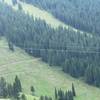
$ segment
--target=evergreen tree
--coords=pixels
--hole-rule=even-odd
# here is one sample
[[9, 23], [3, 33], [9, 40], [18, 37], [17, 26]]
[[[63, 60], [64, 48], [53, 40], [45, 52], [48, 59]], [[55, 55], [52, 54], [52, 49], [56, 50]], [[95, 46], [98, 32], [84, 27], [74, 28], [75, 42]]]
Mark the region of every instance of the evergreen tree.
[[57, 92], [57, 89], [55, 87], [55, 98], [56, 100], [58, 96]]
[[7, 86], [5, 79], [2, 77], [1, 76], [0, 83], [0, 96], [5, 98], [6, 96], [7, 98], [7, 88], [6, 84]]
[[88, 66], [85, 73], [85, 79], [87, 83], [92, 84], [94, 81], [94, 79], [93, 68], [94, 70], [93, 66]]
[[44, 96], [40, 96], [40, 100], [44, 100]]
[[69, 100], [68, 97], [68, 92], [66, 90], [64, 100]]
[[7, 92], [9, 97], [12, 97], [13, 95], [13, 86], [10, 84], [8, 84], [7, 87]]
[[9, 49], [12, 51], [14, 51], [14, 47], [12, 43], [13, 42], [8, 42]]
[[13, 85], [14, 95], [15, 98], [18, 98], [19, 97], [19, 93], [22, 92], [22, 88], [21, 83], [17, 75], [15, 78], [15, 81]]
[[69, 100], [74, 100], [73, 95], [74, 94], [70, 91], [69, 90], [68, 97], [69, 95]]
[[22, 93], [21, 99], [23, 100], [27, 100], [26, 96], [23, 94]]
[[72, 92], [73, 96], [76, 96], [75, 88], [73, 82], [72, 84]]
[[58, 100], [63, 100], [64, 98], [64, 90], [63, 92], [60, 88], [60, 90], [58, 90]]
[[48, 100], [52, 100], [52, 97], [49, 97]]
[[31, 88], [32, 95], [34, 95], [35, 91], [35, 89], [32, 85]]
[[45, 100], [49, 100], [48, 96], [45, 96]]
[[3, 97], [6, 98], [8, 96], [7, 87], [5, 87], [3, 91]]

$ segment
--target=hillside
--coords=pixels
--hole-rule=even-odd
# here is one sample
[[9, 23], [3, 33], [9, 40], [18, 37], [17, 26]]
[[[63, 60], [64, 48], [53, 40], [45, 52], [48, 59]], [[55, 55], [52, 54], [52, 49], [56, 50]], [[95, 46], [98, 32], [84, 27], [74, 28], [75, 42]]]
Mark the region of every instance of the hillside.
[[53, 14], [56, 18], [64, 22], [65, 23], [74, 27], [77, 29], [83, 30], [87, 32], [98, 34], [100, 34], [100, 30], [98, 26], [100, 26], [99, 17], [100, 19], [100, 0], [92, 1], [94, 0], [87, 0], [89, 1], [83, 0], [76, 0], [78, 1], [72, 0], [23, 0], [26, 1], [28, 3], [32, 4], [40, 8], [40, 9], [44, 9], [49, 12]]
[[[73, 29], [72, 30], [76, 32], [80, 32], [82, 35], [84, 32], [84, 31], [82, 31], [78, 30], [73, 27], [69, 26], [61, 21], [57, 19], [51, 14], [45, 10], [42, 9], [42, 10], [37, 7], [33, 5], [28, 4], [24, 2], [18, 2], [20, 3], [22, 7], [24, 12], [30, 14], [28, 15], [32, 15], [34, 18], [38, 18], [42, 20], [46, 21], [47, 25], [48, 24], [53, 28], [57, 28], [61, 26], [68, 29], [69, 28]], [[6, 3], [11, 6], [16, 10], [18, 10], [18, 5], [13, 6], [12, 4], [12, 0], [5, 0]], [[91, 38], [92, 36], [92, 34], [86, 32], [84, 33], [88, 33], [86, 34], [89, 35]]]
[[[100, 83], [100, 70], [99, 66], [100, 64], [99, 59], [100, 57], [97, 55], [100, 50], [99, 48], [100, 42], [100, 38], [95, 36], [92, 37], [92, 38], [88, 36], [85, 33], [81, 35], [81, 34], [79, 31], [76, 35], [76, 32], [69, 28], [70, 29], [64, 29], [61, 27], [60, 27], [56, 29], [52, 28], [44, 21], [39, 19], [35, 19], [27, 14], [26, 14], [20, 10], [15, 11], [12, 7], [5, 5], [7, 4], [1, 3], [0, 4], [0, 25], [1, 25], [0, 29], [1, 35], [6, 37], [8, 41], [9, 45], [16, 45], [21, 48], [25, 50], [28, 53], [33, 56], [42, 58], [42, 60], [52, 66], [60, 66], [65, 73], [69, 73], [72, 76], [78, 78], [83, 78], [85, 82], [99, 87]], [[93, 75], [91, 74], [92, 72], [93, 74]]]
[[8, 48], [5, 39], [1, 39], [3, 40], [0, 40], [0, 76], [4, 76], [8, 81], [8, 82], [12, 82], [12, 78], [13, 80], [16, 74], [17, 75], [20, 77], [23, 87], [25, 93], [28, 94], [30, 93], [30, 91], [29, 89], [31, 85], [34, 85], [36, 89], [36, 95], [39, 96], [42, 94], [44, 95], [46, 94], [52, 96], [54, 91], [53, 92], [54, 87], [58, 87], [57, 88], [61, 87], [63, 89], [70, 89], [72, 81], [74, 83], [76, 88], [77, 94], [77, 98], [74, 100], [85, 100], [83, 99], [90, 100], [99, 100], [100, 96], [100, 90], [97, 88], [89, 86], [80, 81], [73, 78], [65, 74], [59, 69], [55, 67], [50, 67], [49, 65], [42, 62], [41, 59], [35, 58], [30, 56], [23, 51], [18, 48], [16, 48], [15, 52], [11, 52]]
[[[17, 74], [22, 83], [23, 91], [27, 96], [28, 100], [32, 100], [34, 99], [38, 100], [41, 95], [45, 95], [49, 96], [54, 97], [54, 90], [56, 86], [57, 90], [61, 88], [66, 91], [71, 89], [72, 83], [74, 83], [77, 94], [75, 100], [99, 100], [100, 88], [99, 90], [100, 84], [100, 61], [99, 63], [100, 55], [99, 57], [100, 49], [100, 37], [95, 35], [90, 35], [90, 33], [86, 33], [78, 30], [63, 23], [55, 18], [49, 13], [36, 7], [26, 3], [18, 2], [18, 4], [12, 5], [12, 4], [11, 0], [5, 0], [8, 5], [8, 6], [4, 3], [0, 3], [0, 76], [6, 77], [4, 78], [9, 82], [13, 82], [14, 79]], [[35, 88], [35, 96], [32, 96], [30, 90], [30, 86], [34, 86]], [[13, 88], [12, 91], [17, 88], [13, 86], [15, 85], [12, 85]], [[9, 44], [9, 48], [13, 51], [8, 50], [8, 46]], [[98, 87], [98, 88], [90, 86], [93, 85]], [[78, 79], [75, 79], [70, 76], [72, 76]], [[7, 86], [7, 92], [9, 88]], [[7, 40], [4, 39], [5, 36]], [[87, 83], [89, 84], [85, 84], [85, 82]], [[58, 27], [61, 26], [63, 27]]]

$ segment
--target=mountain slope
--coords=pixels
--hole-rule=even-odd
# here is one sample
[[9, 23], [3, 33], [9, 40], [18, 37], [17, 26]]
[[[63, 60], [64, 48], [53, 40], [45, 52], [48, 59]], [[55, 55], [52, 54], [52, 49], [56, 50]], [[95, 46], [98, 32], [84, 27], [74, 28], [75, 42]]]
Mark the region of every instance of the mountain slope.
[[[29, 92], [29, 87], [30, 87], [29, 84], [32, 83], [32, 84], [36, 84], [36, 88], [37, 86], [38, 88], [37, 90], [39, 91], [36, 93], [38, 94], [36, 95], [45, 93], [49, 95], [53, 95], [53, 90], [55, 86], [58, 87], [66, 88], [70, 88], [71, 86], [69, 84], [70, 84], [75, 81], [75, 84], [78, 91], [78, 97], [75, 99], [80, 100], [80, 99], [83, 100], [85, 97], [87, 100], [90, 95], [91, 100], [93, 99], [94, 100], [98, 100], [99, 90], [95, 88], [88, 87], [87, 85], [82, 85], [84, 84], [79, 82], [73, 79], [68, 76], [67, 76], [57, 69], [55, 68], [56, 69], [49, 68], [49, 66], [41, 61], [40, 59], [35, 59], [35, 57], [33, 62], [33, 59], [31, 64], [29, 64], [31, 61], [31, 59], [24, 59], [24, 57], [28, 56], [24, 52], [25, 55], [21, 55], [23, 56], [21, 57], [19, 57], [20, 53], [20, 49], [17, 49], [17, 53], [18, 51], [17, 56], [19, 58], [16, 58], [16, 55], [14, 59], [12, 55], [11, 61], [8, 55], [7, 59], [3, 56], [1, 56], [5, 59], [0, 58], [3, 60], [1, 60], [1, 64], [4, 64], [4, 65], [0, 67], [5, 68], [6, 66], [10, 66], [9, 68], [5, 69], [8, 71], [13, 75], [13, 73], [11, 72], [15, 71], [15, 74], [22, 74], [22, 72], [26, 74], [26, 75], [22, 76], [24, 75], [22, 75], [21, 79], [23, 82], [25, 90], [23, 90], [27, 93], [30, 93], [25, 91], [27, 91], [27, 88]], [[25, 76], [26, 76], [26, 78], [30, 80], [29, 82], [31, 82], [28, 84], [26, 86], [25, 82], [28, 81], [23, 79], [25, 79]], [[93, 94], [89, 91], [95, 91], [95, 95], [94, 93], [93, 98], [91, 95]], [[84, 97], [83, 95], [87, 95], [84, 93], [88, 93], [90, 94]], [[4, 40], [1, 44], [1, 46], [4, 45]], [[36, 78], [37, 78], [36, 81], [34, 82], [32, 80]], [[5, 65], [5, 60], [6, 61], [7, 61], [7, 65]], [[5, 75], [8, 75], [8, 72], [5, 73]], [[41, 82], [38, 84], [39, 83], [34, 83], [37, 82]], [[78, 86], [77, 84], [82, 84]], [[90, 90], [83, 89], [86, 88]], [[21, 51], [22, 54], [23, 54], [23, 51]], [[6, 53], [4, 52], [5, 55], [6, 57]], [[69, 85], [67, 87], [66, 84], [67, 84]], [[11, 55], [12, 53], [11, 51], [11, 53], [9, 52]], [[5, 72], [5, 70], [3, 71], [1, 72]], [[34, 67], [31, 66], [35, 65], [34, 66]], [[53, 72], [50, 71], [54, 70], [53, 71]], [[38, 89], [40, 89], [42, 90], [38, 90]], [[3, 55], [3, 52], [1, 52], [2, 53]], [[44, 66], [42, 67], [39, 66]], [[34, 68], [36, 67], [37, 69]], [[61, 73], [59, 74], [56, 73]], [[29, 77], [27, 77], [28, 76], [29, 74]], [[65, 78], [67, 77], [68, 79]], [[25, 87], [27, 87], [28, 85], [28, 88]], [[4, 50], [2, 51], [6, 51]], [[10, 65], [9, 63], [10, 61]], [[41, 85], [42, 83], [42, 87]], [[15, 61], [17, 62], [14, 62]], [[12, 66], [14, 67], [11, 67]], [[32, 67], [29, 67], [30, 66]], [[10, 71], [9, 69], [10, 68]], [[29, 72], [31, 73], [28, 73]], [[36, 74], [33, 74], [34, 73]], [[39, 75], [41, 76], [38, 76]], [[51, 77], [48, 77], [49, 76]], [[9, 80], [9, 77], [8, 78]], [[44, 89], [46, 90], [43, 90]]]
[[[72, 27], [65, 24], [59, 20], [57, 19], [51, 14], [44, 10], [39, 9], [39, 8], [29, 4], [21, 2], [18, 3], [20, 3], [22, 7], [24, 12], [30, 14], [28, 15], [32, 15], [34, 18], [38, 18], [42, 20], [45, 20], [47, 24], [48, 24], [53, 28], [59, 28], [57, 27], [61, 26], [68, 29], [69, 28], [70, 28], [74, 31], [76, 32], [80, 32], [82, 34], [85, 32], [76, 29]], [[16, 10], [18, 10], [18, 5], [13, 6], [12, 4], [12, 0], [5, 0], [6, 3], [11, 6]], [[89, 33], [86, 34], [89, 35], [90, 37], [94, 36]]]
[[100, 0], [92, 1], [94, 0], [87, 0], [89, 1], [83, 0], [75, 0], [77, 1], [73, 0], [23, 0], [30, 4], [34, 5], [40, 8], [40, 9], [44, 9], [49, 12], [51, 13], [57, 18], [65, 23], [74, 27], [77, 29], [79, 29], [90, 32], [91, 33], [96, 33], [94, 34], [98, 33], [99, 35], [100, 31], [100, 30], [98, 26], [100, 26], [99, 17], [100, 19]]
[[15, 52], [12, 52], [8, 49], [6, 41], [3, 39], [4, 40], [0, 40], [0, 77], [3, 76], [10, 82], [14, 79], [15, 75], [18, 75], [20, 77], [23, 87], [23, 89], [26, 94], [30, 94], [30, 86], [33, 85], [34, 85], [36, 90], [36, 94], [37, 96], [44, 95], [48, 95], [53, 96], [54, 90], [55, 87], [59, 88], [60, 87], [63, 89], [69, 89], [71, 88], [71, 84], [74, 83], [76, 88], [77, 94], [77, 96], [75, 100], [85, 100], [83, 99], [90, 100], [99, 100], [100, 96], [100, 90], [97, 88], [89, 86], [84, 83], [69, 76], [63, 73], [59, 68], [53, 67], [53, 68], [42, 62], [40, 59], [32, 57], [27, 54], [23, 51], [18, 48], [15, 49]]

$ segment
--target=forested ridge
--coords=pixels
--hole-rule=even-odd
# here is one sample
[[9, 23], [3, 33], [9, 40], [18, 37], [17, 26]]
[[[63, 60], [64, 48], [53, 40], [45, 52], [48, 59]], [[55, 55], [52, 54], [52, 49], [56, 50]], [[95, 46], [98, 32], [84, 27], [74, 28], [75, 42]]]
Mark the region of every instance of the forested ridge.
[[37, 57], [41, 57], [43, 61], [44, 61], [50, 64], [48, 65], [55, 66], [61, 66], [63, 71], [67, 73], [68, 73], [74, 77], [84, 77], [84, 80], [88, 83], [96, 86], [100, 86], [100, 61], [99, 63], [100, 56], [99, 52], [100, 46], [100, 38], [97, 36], [93, 35], [93, 37], [88, 36], [86, 33], [82, 34], [80, 32], [76, 32], [70, 29], [65, 29], [61, 27], [57, 28], [58, 29], [53, 29], [42, 20], [38, 19], [35, 19], [31, 16], [25, 14], [24, 12], [20, 11], [14, 11], [8, 6], [2, 3], [0, 3], [0, 30], [1, 36], [5, 36], [7, 39], [9, 46], [12, 51], [14, 51], [13, 45], [15, 45], [23, 49], [28, 53], [33, 56]]
[[100, 16], [100, 2], [99, 0], [93, 1], [95, 0], [87, 0], [89, 1], [83, 0], [21, 0], [23, 1], [27, 1], [25, 2], [30, 3], [42, 9], [44, 9], [52, 13], [55, 17], [59, 19], [65, 23], [74, 27], [78, 29], [80, 29], [91, 33], [95, 33], [100, 34], [100, 27], [99, 29], [100, 24], [99, 20]]

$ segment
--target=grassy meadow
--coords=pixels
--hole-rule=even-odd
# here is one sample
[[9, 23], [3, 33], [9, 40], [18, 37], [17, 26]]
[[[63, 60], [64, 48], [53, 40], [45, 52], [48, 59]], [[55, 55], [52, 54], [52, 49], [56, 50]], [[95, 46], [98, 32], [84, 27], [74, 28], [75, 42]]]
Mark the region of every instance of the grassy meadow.
[[[5, 77], [7, 81], [12, 83], [16, 75], [18, 75], [22, 83], [23, 88], [23, 92], [28, 95], [26, 96], [29, 98], [32, 98], [30, 90], [30, 86], [34, 85], [36, 92], [35, 94], [37, 98], [41, 95], [48, 95], [54, 97], [54, 89], [55, 87], [58, 88], [60, 87], [65, 90], [71, 89], [71, 84], [74, 83], [76, 88], [77, 94], [77, 98], [76, 96], [75, 100], [100, 100], [100, 89], [95, 87], [90, 86], [77, 79], [75, 79], [66, 74], [63, 73], [59, 67], [51, 67], [47, 64], [43, 62], [42, 62], [40, 58], [36, 58], [32, 57], [27, 54], [22, 50], [18, 48], [15, 48], [15, 52], [10, 51], [7, 46], [6, 40], [5, 39], [1, 39], [0, 42], [0, 77]], [[32, 99], [28, 99], [30, 100]]]

